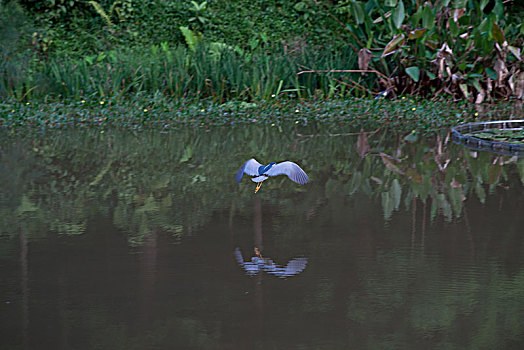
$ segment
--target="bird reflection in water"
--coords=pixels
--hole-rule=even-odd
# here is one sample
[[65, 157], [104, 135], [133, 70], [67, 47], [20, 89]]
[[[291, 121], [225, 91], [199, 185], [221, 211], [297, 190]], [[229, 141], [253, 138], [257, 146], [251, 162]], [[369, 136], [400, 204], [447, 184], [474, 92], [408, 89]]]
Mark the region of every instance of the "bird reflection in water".
[[285, 266], [276, 264], [272, 259], [262, 257], [260, 252], [256, 247], [254, 250], [256, 255], [250, 258], [252, 260], [245, 261], [239, 248], [236, 248], [234, 252], [235, 258], [237, 262], [245, 271], [249, 275], [255, 275], [261, 271], [274, 275], [280, 278], [287, 278], [299, 274], [305, 269], [307, 262], [307, 258], [298, 258], [290, 260]]

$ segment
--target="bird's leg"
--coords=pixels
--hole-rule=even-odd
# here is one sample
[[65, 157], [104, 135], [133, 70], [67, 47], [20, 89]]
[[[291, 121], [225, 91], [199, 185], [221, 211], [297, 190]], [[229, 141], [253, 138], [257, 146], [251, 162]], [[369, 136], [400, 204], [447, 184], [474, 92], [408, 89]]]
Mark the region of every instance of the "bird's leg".
[[256, 193], [258, 192], [261, 187], [262, 183], [264, 180], [260, 182], [259, 182], [256, 187], [255, 192]]
[[260, 258], [263, 259], [263, 257], [260, 251], [256, 246], [254, 249], [255, 254]]

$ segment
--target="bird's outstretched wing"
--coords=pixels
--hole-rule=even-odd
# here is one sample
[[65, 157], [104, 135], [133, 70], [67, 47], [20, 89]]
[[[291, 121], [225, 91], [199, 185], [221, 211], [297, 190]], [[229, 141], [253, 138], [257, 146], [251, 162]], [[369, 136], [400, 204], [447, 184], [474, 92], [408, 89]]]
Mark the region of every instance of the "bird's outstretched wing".
[[304, 270], [308, 261], [307, 258], [297, 258], [288, 262], [286, 266], [284, 275], [287, 277], [288, 276], [292, 276], [298, 274]]
[[298, 274], [302, 272], [306, 267], [307, 262], [307, 258], [298, 258], [290, 261], [288, 263], [284, 268], [284, 266], [276, 265], [271, 266], [271, 268], [266, 268], [264, 271], [270, 274], [272, 274], [280, 278], [285, 278], [293, 276]]
[[267, 175], [272, 176], [282, 175], [286, 175], [293, 181], [300, 184], [306, 184], [309, 180], [307, 175], [295, 162], [286, 161], [274, 165], [267, 171]]
[[251, 159], [247, 161], [240, 167], [235, 176], [236, 181], [240, 183], [244, 173], [250, 176], [258, 175], [258, 169], [261, 165], [259, 162], [252, 158], [253, 159]]

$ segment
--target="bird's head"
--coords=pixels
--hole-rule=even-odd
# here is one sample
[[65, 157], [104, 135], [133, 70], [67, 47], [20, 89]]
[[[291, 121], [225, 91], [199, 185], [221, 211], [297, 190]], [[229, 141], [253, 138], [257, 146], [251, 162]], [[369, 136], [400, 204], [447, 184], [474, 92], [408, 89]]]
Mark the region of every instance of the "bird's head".
[[276, 164], [275, 162], [272, 162], [268, 165], [271, 166], [272, 166]]

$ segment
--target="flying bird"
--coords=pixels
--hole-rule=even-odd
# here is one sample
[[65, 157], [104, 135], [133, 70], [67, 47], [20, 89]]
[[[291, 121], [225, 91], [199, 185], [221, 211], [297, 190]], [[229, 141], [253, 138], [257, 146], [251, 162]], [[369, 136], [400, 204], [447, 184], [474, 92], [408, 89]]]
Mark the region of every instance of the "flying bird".
[[265, 181], [270, 176], [286, 175], [293, 181], [299, 184], [306, 184], [309, 180], [307, 174], [295, 163], [290, 161], [286, 161], [279, 163], [272, 162], [267, 165], [263, 165], [254, 159], [250, 159], [243, 164], [239, 169], [235, 177], [236, 181], [240, 183], [244, 174], [251, 176], [251, 180], [257, 184], [255, 191], [256, 194], [261, 186], [263, 181]]

